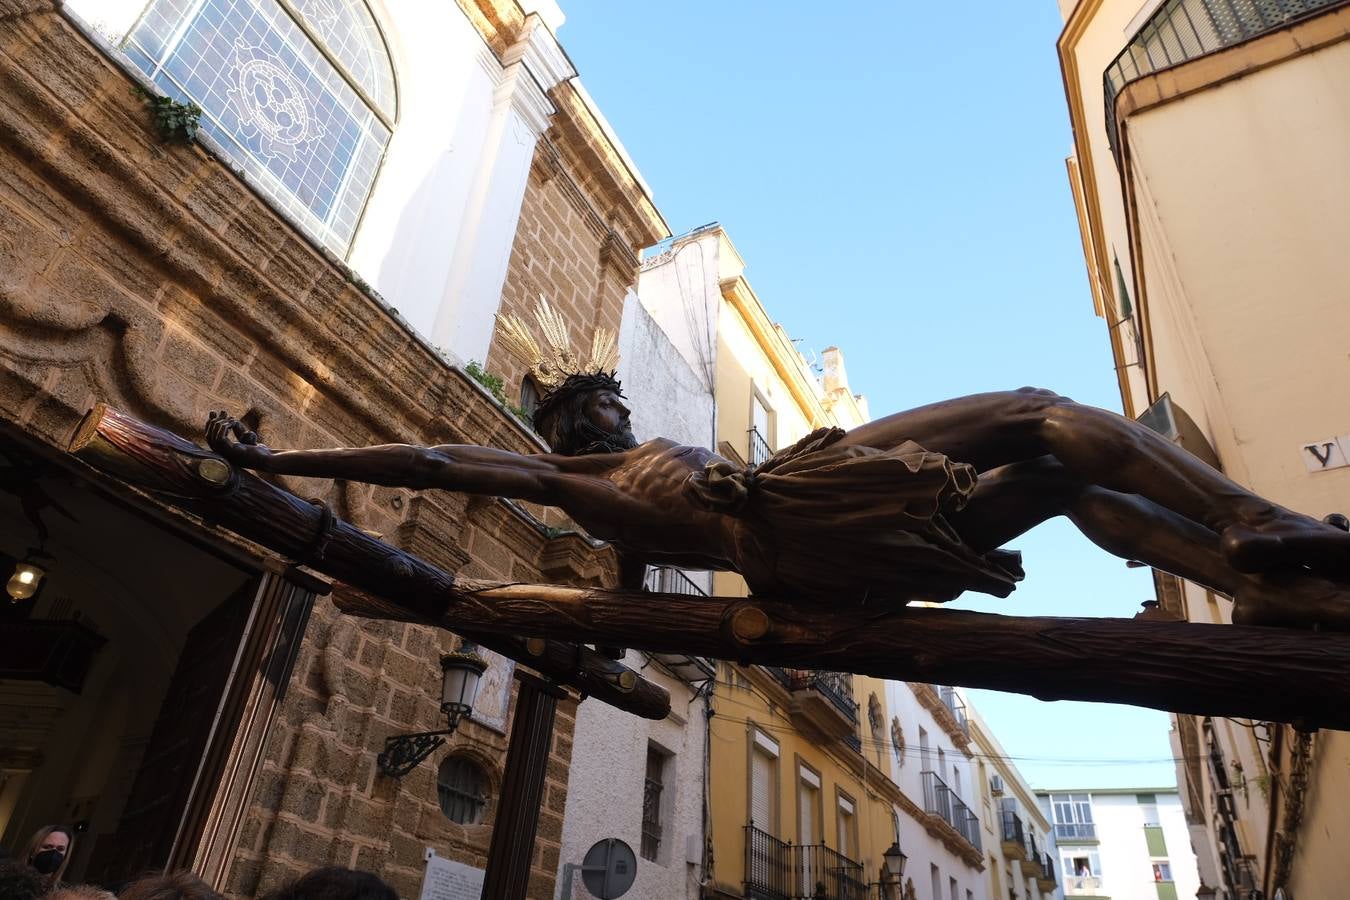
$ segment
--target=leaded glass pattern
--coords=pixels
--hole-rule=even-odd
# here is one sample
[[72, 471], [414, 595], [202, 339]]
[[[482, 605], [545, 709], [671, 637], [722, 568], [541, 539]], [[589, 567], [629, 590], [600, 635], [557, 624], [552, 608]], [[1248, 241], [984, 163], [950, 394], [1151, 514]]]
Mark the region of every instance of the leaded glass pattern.
[[335, 56], [348, 73], [390, 119], [395, 115], [395, 93], [393, 73], [382, 36], [372, 15], [364, 3], [347, 0], [290, 0], [293, 6], [320, 38], [329, 52]]
[[196, 102], [203, 109], [202, 126], [274, 201], [315, 237], [342, 256], [347, 252], [391, 132], [277, 0], [155, 0], [127, 39], [124, 48], [130, 58], [172, 98]]

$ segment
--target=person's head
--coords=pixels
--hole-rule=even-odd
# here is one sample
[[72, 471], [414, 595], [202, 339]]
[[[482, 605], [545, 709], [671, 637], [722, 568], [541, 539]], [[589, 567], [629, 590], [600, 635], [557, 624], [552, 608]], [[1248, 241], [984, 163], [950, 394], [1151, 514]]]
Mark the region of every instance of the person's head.
[[52, 890], [44, 896], [42, 900], [117, 900], [117, 895], [95, 885], [83, 884], [63, 885]]
[[533, 418], [535, 430], [546, 440], [555, 453], [571, 456], [602, 452], [619, 452], [637, 446], [629, 418], [630, 410], [624, 402], [620, 384], [612, 375], [604, 373], [570, 375], [559, 387], [542, 398]]
[[175, 873], [150, 875], [140, 879], [125, 887], [118, 896], [120, 900], [224, 900], [223, 896], [212, 889], [206, 882], [190, 871], [180, 871]]
[[51, 825], [40, 828], [36, 831], [26, 846], [22, 860], [44, 877], [50, 885], [60, 880], [70, 860], [74, 843], [74, 831], [66, 826]]
[[0, 898], [7, 900], [39, 900], [49, 889], [49, 883], [31, 868], [18, 860], [0, 861]]
[[264, 900], [398, 900], [398, 895], [390, 886], [372, 873], [335, 866], [317, 869], [265, 896]]

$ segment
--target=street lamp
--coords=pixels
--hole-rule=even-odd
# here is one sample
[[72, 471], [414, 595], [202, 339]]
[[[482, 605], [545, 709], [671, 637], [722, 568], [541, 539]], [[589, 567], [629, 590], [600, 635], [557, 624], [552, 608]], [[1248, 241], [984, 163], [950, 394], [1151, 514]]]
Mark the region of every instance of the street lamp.
[[883, 859], [887, 873], [894, 882], [898, 883], [903, 876], [908, 856], [902, 852], [897, 840], [883, 853]]
[[14, 603], [30, 599], [38, 593], [47, 573], [47, 569], [39, 560], [53, 560], [51, 556], [40, 549], [35, 548], [29, 550], [27, 555], [16, 564], [14, 572], [7, 581], [6, 592]]
[[406, 775], [445, 742], [443, 737], [454, 733], [461, 720], [471, 712], [481, 678], [489, 663], [476, 653], [474, 645], [466, 643], [458, 651], [441, 656], [442, 681], [440, 710], [447, 718], [447, 729], [435, 731], [395, 735], [386, 739], [385, 748], [377, 757], [377, 765], [383, 774], [396, 778]]
[[902, 852], [897, 839], [883, 854], [882, 882], [886, 889], [885, 893], [889, 896], [900, 900], [900, 887], [908, 856]]

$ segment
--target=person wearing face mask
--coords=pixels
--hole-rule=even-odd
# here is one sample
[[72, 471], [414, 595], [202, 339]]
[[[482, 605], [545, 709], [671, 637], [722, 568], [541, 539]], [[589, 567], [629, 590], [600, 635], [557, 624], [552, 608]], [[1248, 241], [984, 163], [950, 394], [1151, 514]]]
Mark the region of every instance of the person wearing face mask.
[[44, 878], [49, 889], [59, 884], [73, 851], [74, 837], [73, 831], [65, 826], [53, 825], [39, 828], [31, 838], [21, 859]]

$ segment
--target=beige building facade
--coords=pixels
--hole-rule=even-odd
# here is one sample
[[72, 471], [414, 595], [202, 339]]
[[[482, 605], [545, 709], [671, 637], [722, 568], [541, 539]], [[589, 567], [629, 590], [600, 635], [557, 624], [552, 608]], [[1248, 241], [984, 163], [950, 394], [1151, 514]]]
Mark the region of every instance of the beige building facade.
[[[1350, 509], [1350, 355], [1344, 251], [1350, 228], [1350, 112], [1345, 85], [1350, 77], [1350, 8], [1343, 2], [1244, 3], [1084, 0], [1060, 5], [1066, 21], [1058, 46], [1075, 140], [1066, 166], [1079, 219], [1093, 301], [1109, 330], [1124, 408], [1258, 493], [1316, 518]], [[1350, 877], [1350, 859], [1339, 849], [1350, 834], [1350, 739], [1338, 732], [1307, 733], [1268, 723], [1177, 716], [1175, 738], [1183, 796], [1204, 886], [1225, 897], [1339, 897]], [[1197, 622], [1231, 622], [1231, 600], [1158, 572], [1158, 598], [1165, 610]]]

